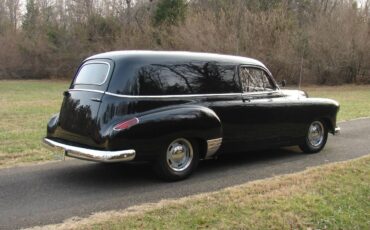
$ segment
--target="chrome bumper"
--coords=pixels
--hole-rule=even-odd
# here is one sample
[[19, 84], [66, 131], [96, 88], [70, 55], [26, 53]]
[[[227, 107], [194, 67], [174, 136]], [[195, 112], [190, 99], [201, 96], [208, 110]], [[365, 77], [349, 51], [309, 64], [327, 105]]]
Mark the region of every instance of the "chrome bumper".
[[334, 131], [334, 135], [339, 135], [341, 130], [340, 127], [336, 127]]
[[43, 138], [43, 143], [49, 148], [53, 150], [60, 150], [64, 151], [64, 155], [67, 156], [80, 159], [85, 160], [100, 162], [117, 162], [130, 161], [134, 159], [136, 155], [135, 150], [106, 151], [90, 149], [86, 148], [78, 147], [61, 143], [47, 138]]

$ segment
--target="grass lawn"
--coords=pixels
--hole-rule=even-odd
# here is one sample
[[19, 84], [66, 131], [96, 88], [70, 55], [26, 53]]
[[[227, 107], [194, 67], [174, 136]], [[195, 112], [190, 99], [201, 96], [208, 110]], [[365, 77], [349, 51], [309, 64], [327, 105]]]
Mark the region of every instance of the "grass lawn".
[[340, 102], [341, 107], [338, 116], [338, 121], [348, 120], [361, 117], [366, 117], [370, 116], [370, 85], [364, 86], [356, 86], [348, 85], [346, 86], [324, 87], [303, 87], [303, 90], [307, 91], [310, 97], [321, 97], [334, 99]]
[[67, 89], [69, 83], [56, 81], [0, 81], [0, 101], [1, 105], [0, 112], [0, 166], [9, 166], [21, 163], [49, 160], [53, 160], [53, 154], [49, 151], [43, 148], [41, 142], [42, 137], [45, 135], [47, 122], [51, 115], [58, 112], [60, 108], [62, 97], [62, 92]]
[[[58, 112], [60, 108], [62, 99], [62, 92], [68, 88], [69, 82], [53, 81], [0, 81], [0, 100], [1, 104], [0, 113], [0, 167], [6, 167], [27, 162], [35, 162], [49, 160], [53, 160], [55, 156], [49, 151], [43, 148], [41, 142], [42, 137], [45, 135], [47, 122], [51, 115]], [[310, 96], [331, 98], [339, 101], [341, 105], [341, 109], [339, 115], [339, 120], [346, 120], [361, 117], [370, 116], [370, 86], [340, 86], [338, 87], [309, 87], [303, 88], [308, 92]]]

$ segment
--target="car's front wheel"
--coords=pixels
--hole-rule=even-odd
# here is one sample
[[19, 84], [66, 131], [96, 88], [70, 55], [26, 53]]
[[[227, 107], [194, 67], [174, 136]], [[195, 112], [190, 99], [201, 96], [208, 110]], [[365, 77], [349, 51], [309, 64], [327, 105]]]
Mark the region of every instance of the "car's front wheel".
[[327, 141], [328, 135], [328, 130], [324, 123], [320, 120], [315, 120], [308, 126], [308, 130], [307, 130], [304, 142], [299, 146], [302, 151], [306, 153], [317, 153], [321, 151], [324, 147]]
[[189, 176], [193, 172], [197, 166], [199, 161], [199, 155], [198, 146], [196, 142], [190, 139], [184, 138], [176, 138], [169, 142], [164, 147], [160, 153], [155, 164], [155, 170], [159, 176], [163, 179], [170, 181], [182, 180]]

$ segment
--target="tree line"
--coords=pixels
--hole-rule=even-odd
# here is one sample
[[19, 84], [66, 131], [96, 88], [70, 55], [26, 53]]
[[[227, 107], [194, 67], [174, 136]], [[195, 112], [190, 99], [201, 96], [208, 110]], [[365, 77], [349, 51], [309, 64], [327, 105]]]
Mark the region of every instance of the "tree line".
[[278, 80], [284, 79], [292, 83], [299, 83], [301, 78], [304, 82], [321, 84], [370, 83], [370, 0], [357, 1], [353, 0], [0, 0], [0, 78], [71, 78], [81, 60], [93, 54], [113, 50], [149, 49], [154, 50], [184, 50], [233, 54], [257, 58], [267, 65]]

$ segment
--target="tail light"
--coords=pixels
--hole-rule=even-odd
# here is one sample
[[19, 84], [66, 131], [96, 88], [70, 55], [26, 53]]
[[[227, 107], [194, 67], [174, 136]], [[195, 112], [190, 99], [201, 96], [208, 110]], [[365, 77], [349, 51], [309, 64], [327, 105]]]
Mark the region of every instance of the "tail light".
[[136, 118], [133, 118], [129, 120], [121, 122], [114, 126], [113, 130], [117, 131], [121, 131], [122, 130], [127, 129], [139, 123], [139, 119], [135, 117]]

